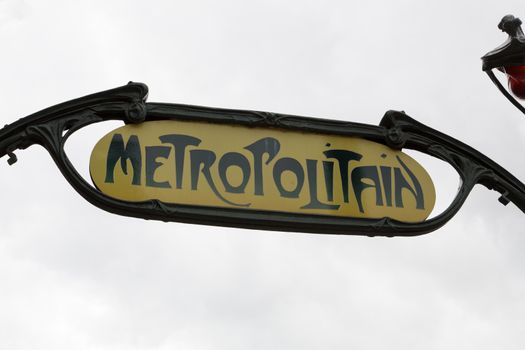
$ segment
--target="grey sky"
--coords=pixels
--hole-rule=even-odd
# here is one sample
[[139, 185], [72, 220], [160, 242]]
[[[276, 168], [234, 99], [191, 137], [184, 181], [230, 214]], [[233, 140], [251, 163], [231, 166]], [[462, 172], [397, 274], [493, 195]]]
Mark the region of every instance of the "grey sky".
[[[525, 345], [525, 222], [523, 214], [510, 203], [506, 208], [497, 202], [497, 193], [476, 187], [459, 214], [440, 231], [416, 238], [376, 238], [268, 232], [146, 221], [112, 215], [88, 204], [68, 185], [43, 149], [36, 147], [18, 153], [19, 161], [13, 168], [0, 163], [1, 200], [0, 249], [0, 349], [387, 349], [522, 349]], [[524, 181], [525, 118], [504, 99], [481, 70], [480, 57], [507, 38], [495, 27], [503, 15], [510, 13], [525, 19], [524, 1], [249, 1], [28, 1], [0, 0], [0, 88], [2, 125], [59, 102], [125, 84], [131, 80], [149, 84], [149, 100], [288, 113], [377, 124], [387, 109], [397, 109], [480, 150]], [[109, 128], [87, 130], [68, 146], [84, 174], [92, 146]], [[458, 182], [445, 167], [430, 161], [439, 198], [450, 197]]]

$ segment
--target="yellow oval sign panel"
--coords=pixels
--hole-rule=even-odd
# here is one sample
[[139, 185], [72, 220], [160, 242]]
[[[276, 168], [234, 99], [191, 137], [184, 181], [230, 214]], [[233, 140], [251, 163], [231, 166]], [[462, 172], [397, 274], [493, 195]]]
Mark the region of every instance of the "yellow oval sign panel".
[[95, 185], [102, 193], [117, 199], [134, 202], [156, 199], [166, 203], [237, 208], [307, 214], [363, 218], [379, 218], [388, 217], [406, 222], [421, 222], [428, 217], [435, 203], [435, 190], [429, 174], [411, 157], [381, 144], [362, 139], [335, 135], [316, 134], [267, 128], [252, 128], [243, 126], [169, 120], [145, 122], [137, 125], [127, 125], [110, 132], [97, 143], [91, 155], [90, 172]]

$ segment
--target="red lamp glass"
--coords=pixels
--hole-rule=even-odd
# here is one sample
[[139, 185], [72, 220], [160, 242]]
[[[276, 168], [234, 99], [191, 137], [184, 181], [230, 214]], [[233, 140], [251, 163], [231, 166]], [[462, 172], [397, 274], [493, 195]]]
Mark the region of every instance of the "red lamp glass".
[[521, 66], [508, 66], [504, 68], [504, 72], [507, 74], [508, 80], [509, 88], [516, 97], [521, 99], [525, 99], [525, 65]]

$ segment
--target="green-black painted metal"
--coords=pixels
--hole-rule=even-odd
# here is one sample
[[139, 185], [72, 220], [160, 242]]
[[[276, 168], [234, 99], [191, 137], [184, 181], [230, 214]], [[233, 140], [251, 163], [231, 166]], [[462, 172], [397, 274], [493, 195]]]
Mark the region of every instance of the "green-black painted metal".
[[[124, 86], [90, 95], [51, 107], [14, 122], [0, 130], [0, 157], [7, 155], [9, 164], [16, 163], [15, 151], [36, 144], [43, 146], [50, 154], [63, 175], [76, 191], [89, 202], [102, 209], [115, 214], [146, 219], [269, 230], [376, 236], [413, 236], [427, 233], [438, 229], [451, 219], [459, 210], [474, 186], [480, 184], [501, 194], [500, 202], [506, 204], [512, 202], [525, 213], [525, 185], [503, 168], [476, 150], [453, 138], [420, 123], [401, 112], [388, 111], [378, 126], [350, 122], [310, 118], [264, 112], [211, 108], [178, 104], [156, 103], [146, 102], [148, 87], [140, 83], [130, 83]], [[65, 143], [73, 133], [90, 124], [111, 120], [120, 120], [126, 123], [140, 123], [146, 121], [172, 119], [252, 126], [268, 126], [286, 129], [358, 137], [381, 143], [395, 149], [413, 149], [448, 162], [456, 169], [462, 181], [461, 187], [449, 207], [437, 216], [420, 223], [404, 223], [389, 218], [375, 219], [364, 219], [288, 213], [257, 210], [208, 207], [166, 203], [156, 200], [151, 200], [137, 203], [114, 199], [99, 191], [85, 180], [75, 169], [64, 150]]]

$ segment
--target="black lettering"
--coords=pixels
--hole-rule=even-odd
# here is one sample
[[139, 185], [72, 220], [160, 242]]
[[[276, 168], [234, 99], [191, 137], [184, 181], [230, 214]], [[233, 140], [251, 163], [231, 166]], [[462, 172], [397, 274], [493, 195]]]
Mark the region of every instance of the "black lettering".
[[158, 137], [162, 143], [168, 143], [173, 145], [175, 152], [175, 159], [176, 181], [176, 188], [181, 190], [183, 181], [183, 174], [185, 155], [185, 151], [187, 146], [197, 146], [201, 143], [200, 139], [191, 136], [183, 135], [172, 134], [170, 135], [165, 135]]
[[131, 135], [128, 140], [125, 147], [123, 138], [121, 134], [114, 134], [110, 144], [107, 157], [105, 183], [114, 183], [114, 170], [117, 162], [120, 158], [122, 171], [127, 175], [128, 173], [127, 160], [130, 159], [133, 172], [132, 185], [141, 185], [141, 171], [142, 165], [141, 150], [139, 140], [136, 135]]
[[157, 158], [161, 157], [167, 159], [169, 156], [171, 148], [166, 146], [149, 146], [145, 148], [146, 150], [146, 186], [152, 187], [165, 188], [172, 188], [168, 181], [160, 182], [155, 181], [155, 172], [157, 168], [165, 163], [157, 162]]
[[[287, 198], [298, 198], [304, 183], [304, 171], [300, 163], [296, 160], [292, 158], [280, 158], [275, 164], [273, 171], [273, 175], [274, 181], [279, 191], [281, 196]], [[297, 183], [295, 189], [291, 191], [286, 190], [282, 184], [282, 173], [285, 171], [289, 171], [293, 172], [297, 179]]]
[[349, 162], [354, 160], [359, 161], [362, 157], [362, 155], [351, 151], [343, 150], [331, 150], [323, 152], [327, 158], [334, 158], [338, 161], [341, 179], [344, 200], [345, 204], [349, 202], [349, 189], [348, 170], [348, 166]]
[[310, 203], [300, 208], [303, 209], [318, 209], [337, 210], [341, 205], [332, 205], [320, 202], [318, 199], [317, 188], [317, 160], [306, 159], [309, 188], [310, 196]]
[[381, 176], [383, 184], [385, 194], [386, 204], [389, 207], [393, 206], [392, 205], [392, 177], [391, 172], [392, 174], [392, 167], [382, 166], [380, 167], [381, 171]]
[[399, 156], [395, 156], [403, 168], [407, 173], [412, 181], [414, 188], [410, 186], [408, 182], [405, 178], [401, 172], [400, 168], [394, 168], [395, 188], [395, 197], [396, 207], [400, 207], [403, 208], [402, 189], [408, 189], [414, 196], [416, 200], [416, 209], [424, 209], [424, 197], [422, 189], [420, 184], [416, 177], [401, 159]]
[[[222, 182], [224, 186], [226, 192], [235, 193], [244, 193], [247, 184], [251, 173], [251, 168], [248, 159], [243, 155], [239, 153], [235, 152], [229, 152], [222, 156], [219, 162], [219, 174]], [[232, 186], [229, 182], [227, 176], [227, 171], [230, 166], [235, 166], [239, 167], [242, 171], [243, 180], [240, 185], [236, 186]]]
[[[210, 169], [216, 159], [216, 156], [214, 152], [207, 150], [190, 150], [191, 170], [191, 186], [192, 190], [197, 190], [198, 187], [199, 175], [202, 172], [210, 187], [215, 195], [224, 202], [231, 205], [237, 206], [246, 207], [250, 206], [250, 204], [240, 204], [234, 203], [224, 198], [217, 189], [215, 185], [211, 174]], [[202, 170], [200, 169], [202, 164]]]
[[[362, 194], [363, 190], [371, 187], [375, 188], [376, 198], [376, 206], [383, 206], [382, 192], [380, 184], [378, 171], [376, 166], [362, 166], [354, 168], [351, 174], [352, 184], [360, 212], [364, 213], [363, 205], [362, 200]], [[367, 179], [372, 180], [373, 184], [369, 184], [362, 181], [363, 179]]]
[[323, 164], [324, 176], [325, 185], [327, 192], [327, 197], [328, 201], [333, 202], [333, 184], [334, 163], [332, 162], [323, 161], [322, 164]]
[[254, 162], [254, 173], [255, 195], [264, 195], [263, 182], [262, 160], [264, 153], [268, 154], [268, 158], [265, 163], [267, 165], [271, 162], [280, 150], [280, 145], [279, 141], [273, 138], [268, 137], [259, 140], [243, 148], [249, 150], [253, 154]]

